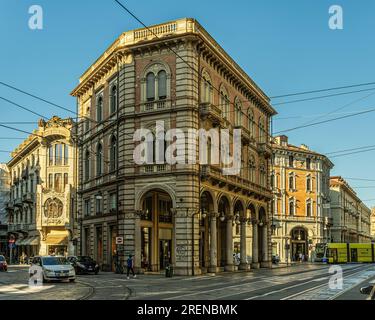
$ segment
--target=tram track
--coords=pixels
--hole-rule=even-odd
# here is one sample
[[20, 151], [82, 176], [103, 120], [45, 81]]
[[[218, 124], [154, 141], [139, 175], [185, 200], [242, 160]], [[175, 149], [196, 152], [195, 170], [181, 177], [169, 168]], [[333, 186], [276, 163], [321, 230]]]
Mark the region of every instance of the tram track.
[[[103, 289], [103, 287], [99, 287], [99, 288], [96, 287], [92, 284], [78, 280], [76, 283], [86, 286], [90, 290], [86, 294], [82, 296], [75, 300], [95, 300], [95, 297], [97, 297], [101, 294], [99, 289]], [[125, 285], [120, 284], [123, 290], [123, 296], [121, 300], [127, 300], [132, 296], [133, 292], [133, 290]], [[113, 282], [111, 281], [110, 281], [108, 282]]]

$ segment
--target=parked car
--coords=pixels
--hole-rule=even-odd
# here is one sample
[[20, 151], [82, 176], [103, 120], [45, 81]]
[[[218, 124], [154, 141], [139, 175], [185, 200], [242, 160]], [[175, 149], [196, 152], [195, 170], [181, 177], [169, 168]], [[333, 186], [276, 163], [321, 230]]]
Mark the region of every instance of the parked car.
[[47, 282], [53, 280], [61, 281], [63, 280], [67, 280], [70, 282], [74, 282], [76, 278], [75, 270], [66, 258], [61, 256], [35, 256], [32, 261], [32, 265], [38, 266], [42, 267], [43, 271], [43, 282]]
[[0, 271], [7, 271], [7, 263], [5, 257], [2, 255], [0, 255]]
[[91, 257], [87, 256], [69, 256], [67, 259], [75, 269], [76, 273], [79, 274], [84, 274], [93, 273], [98, 274], [99, 270], [99, 266]]
[[375, 300], [375, 285], [373, 284], [370, 285], [365, 287], [361, 287], [360, 289], [360, 293], [363, 294], [368, 295], [367, 301], [368, 300]]

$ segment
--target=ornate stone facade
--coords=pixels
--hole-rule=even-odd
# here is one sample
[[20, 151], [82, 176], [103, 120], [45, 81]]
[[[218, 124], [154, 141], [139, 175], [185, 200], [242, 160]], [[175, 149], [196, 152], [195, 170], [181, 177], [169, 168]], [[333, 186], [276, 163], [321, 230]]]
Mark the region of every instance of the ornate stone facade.
[[8, 251], [7, 230], [8, 218], [6, 210], [7, 204], [9, 200], [10, 180], [9, 172], [6, 164], [0, 163], [0, 254], [7, 255]]
[[[269, 104], [269, 99], [250, 78], [194, 19], [182, 19], [142, 29], [124, 32], [83, 75], [71, 95], [77, 97], [81, 118], [79, 135], [82, 142], [79, 149], [79, 180], [80, 252], [94, 257], [104, 269], [113, 270], [113, 256], [116, 250], [122, 260], [129, 254], [134, 255], [136, 270], [141, 271], [159, 271], [171, 262], [178, 274], [197, 274], [242, 268], [270, 266], [270, 226], [269, 205], [272, 195], [267, 177], [271, 155], [269, 145], [270, 120], [275, 111]], [[221, 165], [176, 164], [160, 163], [135, 165], [132, 154], [137, 144], [132, 140], [136, 129], [147, 128], [154, 135], [157, 130], [156, 121], [163, 121], [165, 130], [180, 129], [185, 133], [190, 129], [228, 128], [232, 133], [235, 128], [242, 128], [242, 168], [239, 175], [223, 176]], [[186, 154], [189, 159], [196, 157], [197, 152], [186, 142]], [[241, 263], [236, 267], [232, 255], [237, 249], [241, 254]]]
[[76, 179], [76, 149], [74, 140], [75, 130], [75, 123], [70, 119], [61, 119], [57, 116], [47, 121], [40, 120], [37, 129], [20, 145], [11, 153], [12, 159], [7, 163], [11, 176], [11, 185], [10, 200], [8, 204], [9, 220], [9, 236], [16, 237], [16, 245], [13, 255], [18, 257], [23, 253], [29, 256], [40, 254], [75, 254], [74, 242], [77, 236], [75, 231], [76, 209], [75, 191]]
[[289, 144], [287, 136], [275, 137], [275, 142], [272, 146], [273, 150], [273, 168], [271, 174], [271, 180], [274, 196], [272, 208], [273, 216], [273, 230], [272, 242], [274, 255], [278, 254], [282, 262], [296, 260], [300, 253], [313, 260], [316, 243], [325, 243], [331, 241], [330, 229], [332, 222], [329, 207], [329, 183], [330, 171], [333, 165], [329, 159], [323, 155], [310, 150], [307, 146], [303, 145], [299, 147]]
[[339, 176], [335, 176], [330, 178], [330, 189], [331, 207], [333, 222], [332, 232], [333, 242], [367, 243], [371, 242], [371, 238], [370, 229], [371, 223], [370, 219], [371, 215], [371, 210], [362, 202], [346, 180]]

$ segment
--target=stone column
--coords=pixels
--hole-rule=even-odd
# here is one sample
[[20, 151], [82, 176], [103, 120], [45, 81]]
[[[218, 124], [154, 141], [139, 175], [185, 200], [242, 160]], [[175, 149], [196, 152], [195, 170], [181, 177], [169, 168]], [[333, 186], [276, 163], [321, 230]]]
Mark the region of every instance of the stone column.
[[224, 269], [226, 271], [234, 271], [233, 258], [233, 230], [232, 217], [228, 217], [227, 219], [226, 230], [226, 265]]
[[210, 226], [210, 263], [209, 272], [216, 273], [217, 271], [217, 217], [216, 213], [211, 215]]
[[259, 268], [258, 251], [258, 226], [257, 222], [253, 222], [253, 232], [252, 251], [252, 265], [251, 267], [255, 269]]
[[261, 231], [263, 234], [262, 239], [263, 237], [263, 243], [258, 245], [262, 245], [262, 252], [263, 256], [261, 260], [261, 267], [268, 268], [270, 263], [269, 259], [268, 258], [268, 224], [264, 224]]
[[240, 262], [239, 269], [242, 270], [246, 270], [248, 269], [246, 247], [246, 238], [247, 240], [246, 233], [246, 227], [247, 229], [246, 220], [244, 219], [242, 220], [241, 220], [240, 239]]
[[135, 245], [134, 256], [134, 266], [135, 272], [139, 273], [143, 271], [141, 267], [141, 235], [140, 218], [139, 214], [135, 214], [135, 219], [134, 224], [135, 232], [134, 247]]

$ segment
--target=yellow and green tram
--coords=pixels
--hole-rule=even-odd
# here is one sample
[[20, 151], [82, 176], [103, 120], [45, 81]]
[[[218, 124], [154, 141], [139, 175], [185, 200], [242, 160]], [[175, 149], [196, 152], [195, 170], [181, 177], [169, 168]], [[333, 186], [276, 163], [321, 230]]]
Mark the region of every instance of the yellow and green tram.
[[328, 243], [324, 245], [324, 250], [322, 250], [324, 253], [322, 261], [327, 262], [332, 264], [345, 263], [371, 263], [375, 262], [375, 247], [374, 243]]

